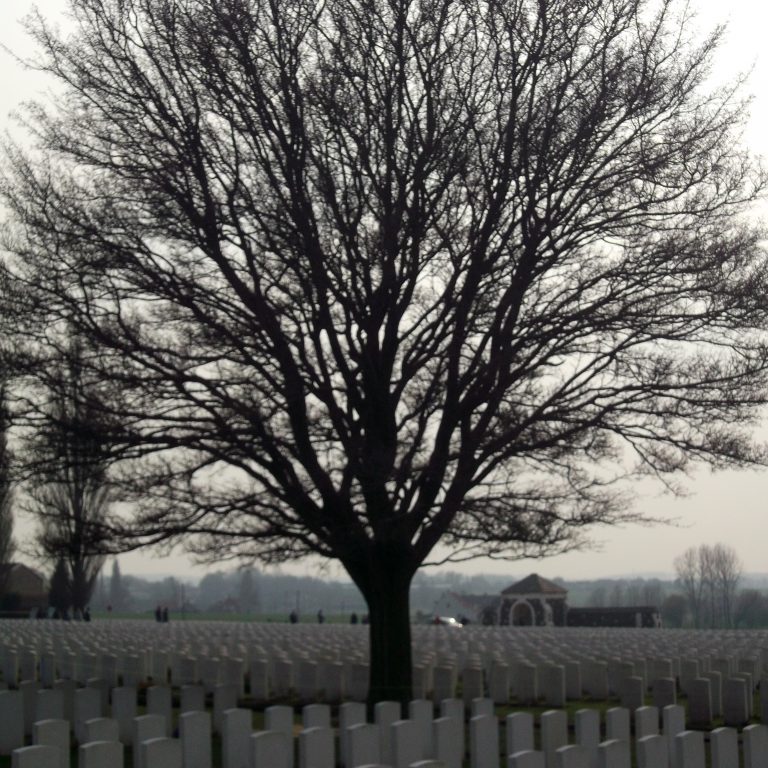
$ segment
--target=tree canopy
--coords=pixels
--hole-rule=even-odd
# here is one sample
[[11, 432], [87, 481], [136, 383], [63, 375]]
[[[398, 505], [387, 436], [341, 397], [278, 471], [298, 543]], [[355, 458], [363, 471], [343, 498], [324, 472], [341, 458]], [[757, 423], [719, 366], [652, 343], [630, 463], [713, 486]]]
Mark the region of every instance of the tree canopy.
[[42, 50], [38, 64], [63, 88], [57, 103], [30, 107], [27, 125], [37, 141], [34, 150], [10, 149], [1, 190], [10, 214], [5, 241], [8, 277], [26, 340], [24, 368], [31, 378], [58, 356], [57, 332], [72, 327], [97, 350], [83, 362], [102, 384], [101, 407], [119, 427], [112, 439], [139, 510], [114, 531], [135, 544], [177, 540], [204, 557], [255, 557], [274, 562], [313, 553], [340, 560], [371, 608], [372, 697], [405, 697], [410, 691], [407, 590], [415, 570], [430, 559], [539, 556], [580, 545], [588, 525], [625, 520], [631, 513], [619, 480], [647, 472], [666, 480], [697, 459], [719, 467], [761, 461], [748, 430], [765, 398], [765, 262], [758, 229], [744, 222], [744, 209], [761, 192], [765, 177], [737, 141], [745, 113], [736, 88], [707, 89], [708, 70], [723, 30], [695, 41], [685, 4], [639, 0], [325, 0], [69, 0], [75, 31], [63, 37], [36, 15], [28, 23]]

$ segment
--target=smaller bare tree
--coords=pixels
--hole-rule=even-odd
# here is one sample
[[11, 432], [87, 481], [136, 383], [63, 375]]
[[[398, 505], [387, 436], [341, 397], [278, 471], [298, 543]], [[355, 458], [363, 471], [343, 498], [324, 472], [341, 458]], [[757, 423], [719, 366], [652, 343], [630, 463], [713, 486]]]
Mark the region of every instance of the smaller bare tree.
[[5, 594], [10, 571], [10, 565], [13, 559], [16, 548], [13, 536], [14, 519], [13, 514], [13, 490], [10, 473], [10, 452], [8, 447], [7, 434], [9, 421], [4, 389], [0, 389], [0, 596]]
[[33, 456], [29, 464], [36, 469], [29, 482], [28, 499], [24, 507], [40, 522], [36, 539], [37, 555], [65, 570], [69, 589], [69, 605], [75, 612], [82, 611], [89, 605], [96, 581], [104, 560], [102, 552], [105, 542], [104, 525], [112, 499], [112, 492], [107, 477], [108, 465], [106, 431], [91, 388], [83, 375], [82, 359], [84, 352], [80, 344], [75, 341], [70, 344], [64, 365], [50, 372], [48, 379], [48, 401], [45, 406], [47, 418], [28, 442], [27, 449]]
[[733, 548], [717, 543], [712, 549], [713, 579], [718, 596], [722, 625], [729, 628], [735, 627], [735, 617], [736, 597], [743, 570], [741, 561]]
[[691, 547], [674, 560], [677, 579], [685, 597], [695, 627], [734, 627], [734, 617], [736, 594], [742, 571], [741, 564], [736, 552], [730, 547], [719, 543], [713, 546], [703, 544], [698, 547]]
[[686, 600], [687, 605], [691, 615], [694, 627], [700, 628], [701, 624], [704, 589], [699, 568], [699, 559], [697, 547], [690, 547], [673, 561], [678, 583]]

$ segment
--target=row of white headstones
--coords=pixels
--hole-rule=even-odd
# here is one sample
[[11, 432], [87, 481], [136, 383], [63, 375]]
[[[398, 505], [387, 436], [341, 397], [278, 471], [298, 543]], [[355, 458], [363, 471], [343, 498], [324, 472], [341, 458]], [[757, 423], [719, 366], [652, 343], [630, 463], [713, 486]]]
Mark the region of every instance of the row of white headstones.
[[[674, 704], [677, 682], [688, 696], [689, 720], [704, 728], [721, 713], [732, 726], [743, 726], [752, 714], [753, 693], [764, 668], [768, 638], [764, 633], [672, 632], [653, 630], [592, 630], [421, 627], [415, 628], [415, 676], [420, 698], [405, 721], [399, 712], [375, 723], [340, 721], [337, 729], [342, 742], [348, 729], [355, 733], [354, 762], [347, 762], [343, 746], [336, 749], [330, 722], [304, 723], [295, 750], [287, 733], [286, 755], [326, 755], [304, 763], [308, 766], [329, 764], [328, 743], [348, 768], [366, 763], [406, 766], [423, 759], [439, 757], [446, 766], [459, 765], [464, 749], [450, 741], [466, 720], [450, 710], [451, 702], [467, 706], [469, 755], [472, 768], [499, 766], [498, 722], [492, 712], [494, 704], [543, 698], [550, 706], [561, 706], [569, 698], [607, 699], [617, 693], [625, 707], [616, 712], [634, 713], [636, 761], [657, 760], [662, 740], [667, 757], [694, 767], [708, 742], [714, 766], [740, 744], [744, 763], [757, 753], [768, 762], [768, 730], [763, 725], [746, 727], [738, 738], [734, 729], [720, 729], [704, 741], [702, 732], [684, 732], [684, 711]], [[74, 726], [83, 765], [89, 764], [85, 745], [98, 741], [134, 746], [134, 765], [143, 758], [144, 742], [149, 742], [146, 768], [174, 763], [176, 753], [185, 768], [206, 751], [198, 744], [192, 749], [189, 734], [210, 734], [198, 719], [191, 729], [187, 715], [213, 715], [213, 729], [222, 732], [222, 744], [237, 743], [227, 754], [238, 756], [232, 766], [274, 765], [258, 761], [259, 750], [280, 751], [272, 726], [253, 736], [251, 711], [236, 708], [248, 685], [252, 702], [295, 691], [310, 701], [319, 696], [363, 698], [367, 671], [365, 627], [257, 624], [118, 622], [77, 623], [32, 621], [0, 623], [3, 678], [14, 690], [1, 694], [0, 750], [31, 761], [42, 752], [21, 746], [35, 737], [36, 722], [47, 733], [60, 733]], [[607, 721], [597, 728], [577, 725], [575, 743], [568, 746], [568, 738], [546, 740], [544, 733], [555, 732], [543, 716], [541, 755], [528, 748], [511, 750], [509, 735], [504, 750], [510, 765], [557, 765], [622, 766], [630, 738], [614, 738]], [[138, 718], [135, 687], [151, 680], [182, 686], [178, 739], [171, 739], [171, 687], [161, 684], [147, 691], [147, 714]], [[673, 723], [659, 734], [637, 726], [638, 715], [659, 722], [660, 711]], [[94, 739], [100, 730], [117, 726], [119, 739]], [[432, 701], [448, 701], [448, 713], [436, 718]], [[458, 679], [462, 681], [463, 703], [452, 699]], [[18, 718], [3, 713], [22, 712], [22, 742], [18, 740]], [[641, 707], [649, 689], [658, 708]], [[205, 692], [212, 693], [212, 712], [205, 712]], [[408, 748], [417, 742], [431, 744], [430, 750]], [[586, 728], [591, 735], [585, 744], [577, 732]], [[421, 736], [409, 737], [414, 721]], [[764, 702], [761, 688], [761, 715], [768, 711]], [[564, 712], [549, 713], [553, 722]], [[83, 731], [87, 722], [97, 731]]]

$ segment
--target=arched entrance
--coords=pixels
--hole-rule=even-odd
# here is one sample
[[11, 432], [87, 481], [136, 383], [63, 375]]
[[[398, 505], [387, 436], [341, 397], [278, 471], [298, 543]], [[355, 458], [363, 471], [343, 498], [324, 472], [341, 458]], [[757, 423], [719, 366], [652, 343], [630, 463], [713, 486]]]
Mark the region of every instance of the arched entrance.
[[519, 600], [513, 605], [511, 615], [511, 624], [514, 626], [531, 626], [535, 625], [535, 616], [533, 606], [526, 600]]

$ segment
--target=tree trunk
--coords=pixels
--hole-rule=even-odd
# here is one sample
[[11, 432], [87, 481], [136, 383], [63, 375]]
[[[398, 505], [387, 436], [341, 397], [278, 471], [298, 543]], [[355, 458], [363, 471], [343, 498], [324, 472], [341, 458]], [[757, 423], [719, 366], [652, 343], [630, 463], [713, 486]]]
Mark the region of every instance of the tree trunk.
[[369, 613], [370, 661], [370, 670], [368, 704], [372, 707], [377, 701], [390, 700], [404, 703], [412, 699], [412, 657], [409, 601], [412, 569], [393, 567], [372, 569], [369, 583], [361, 587], [368, 604]]

